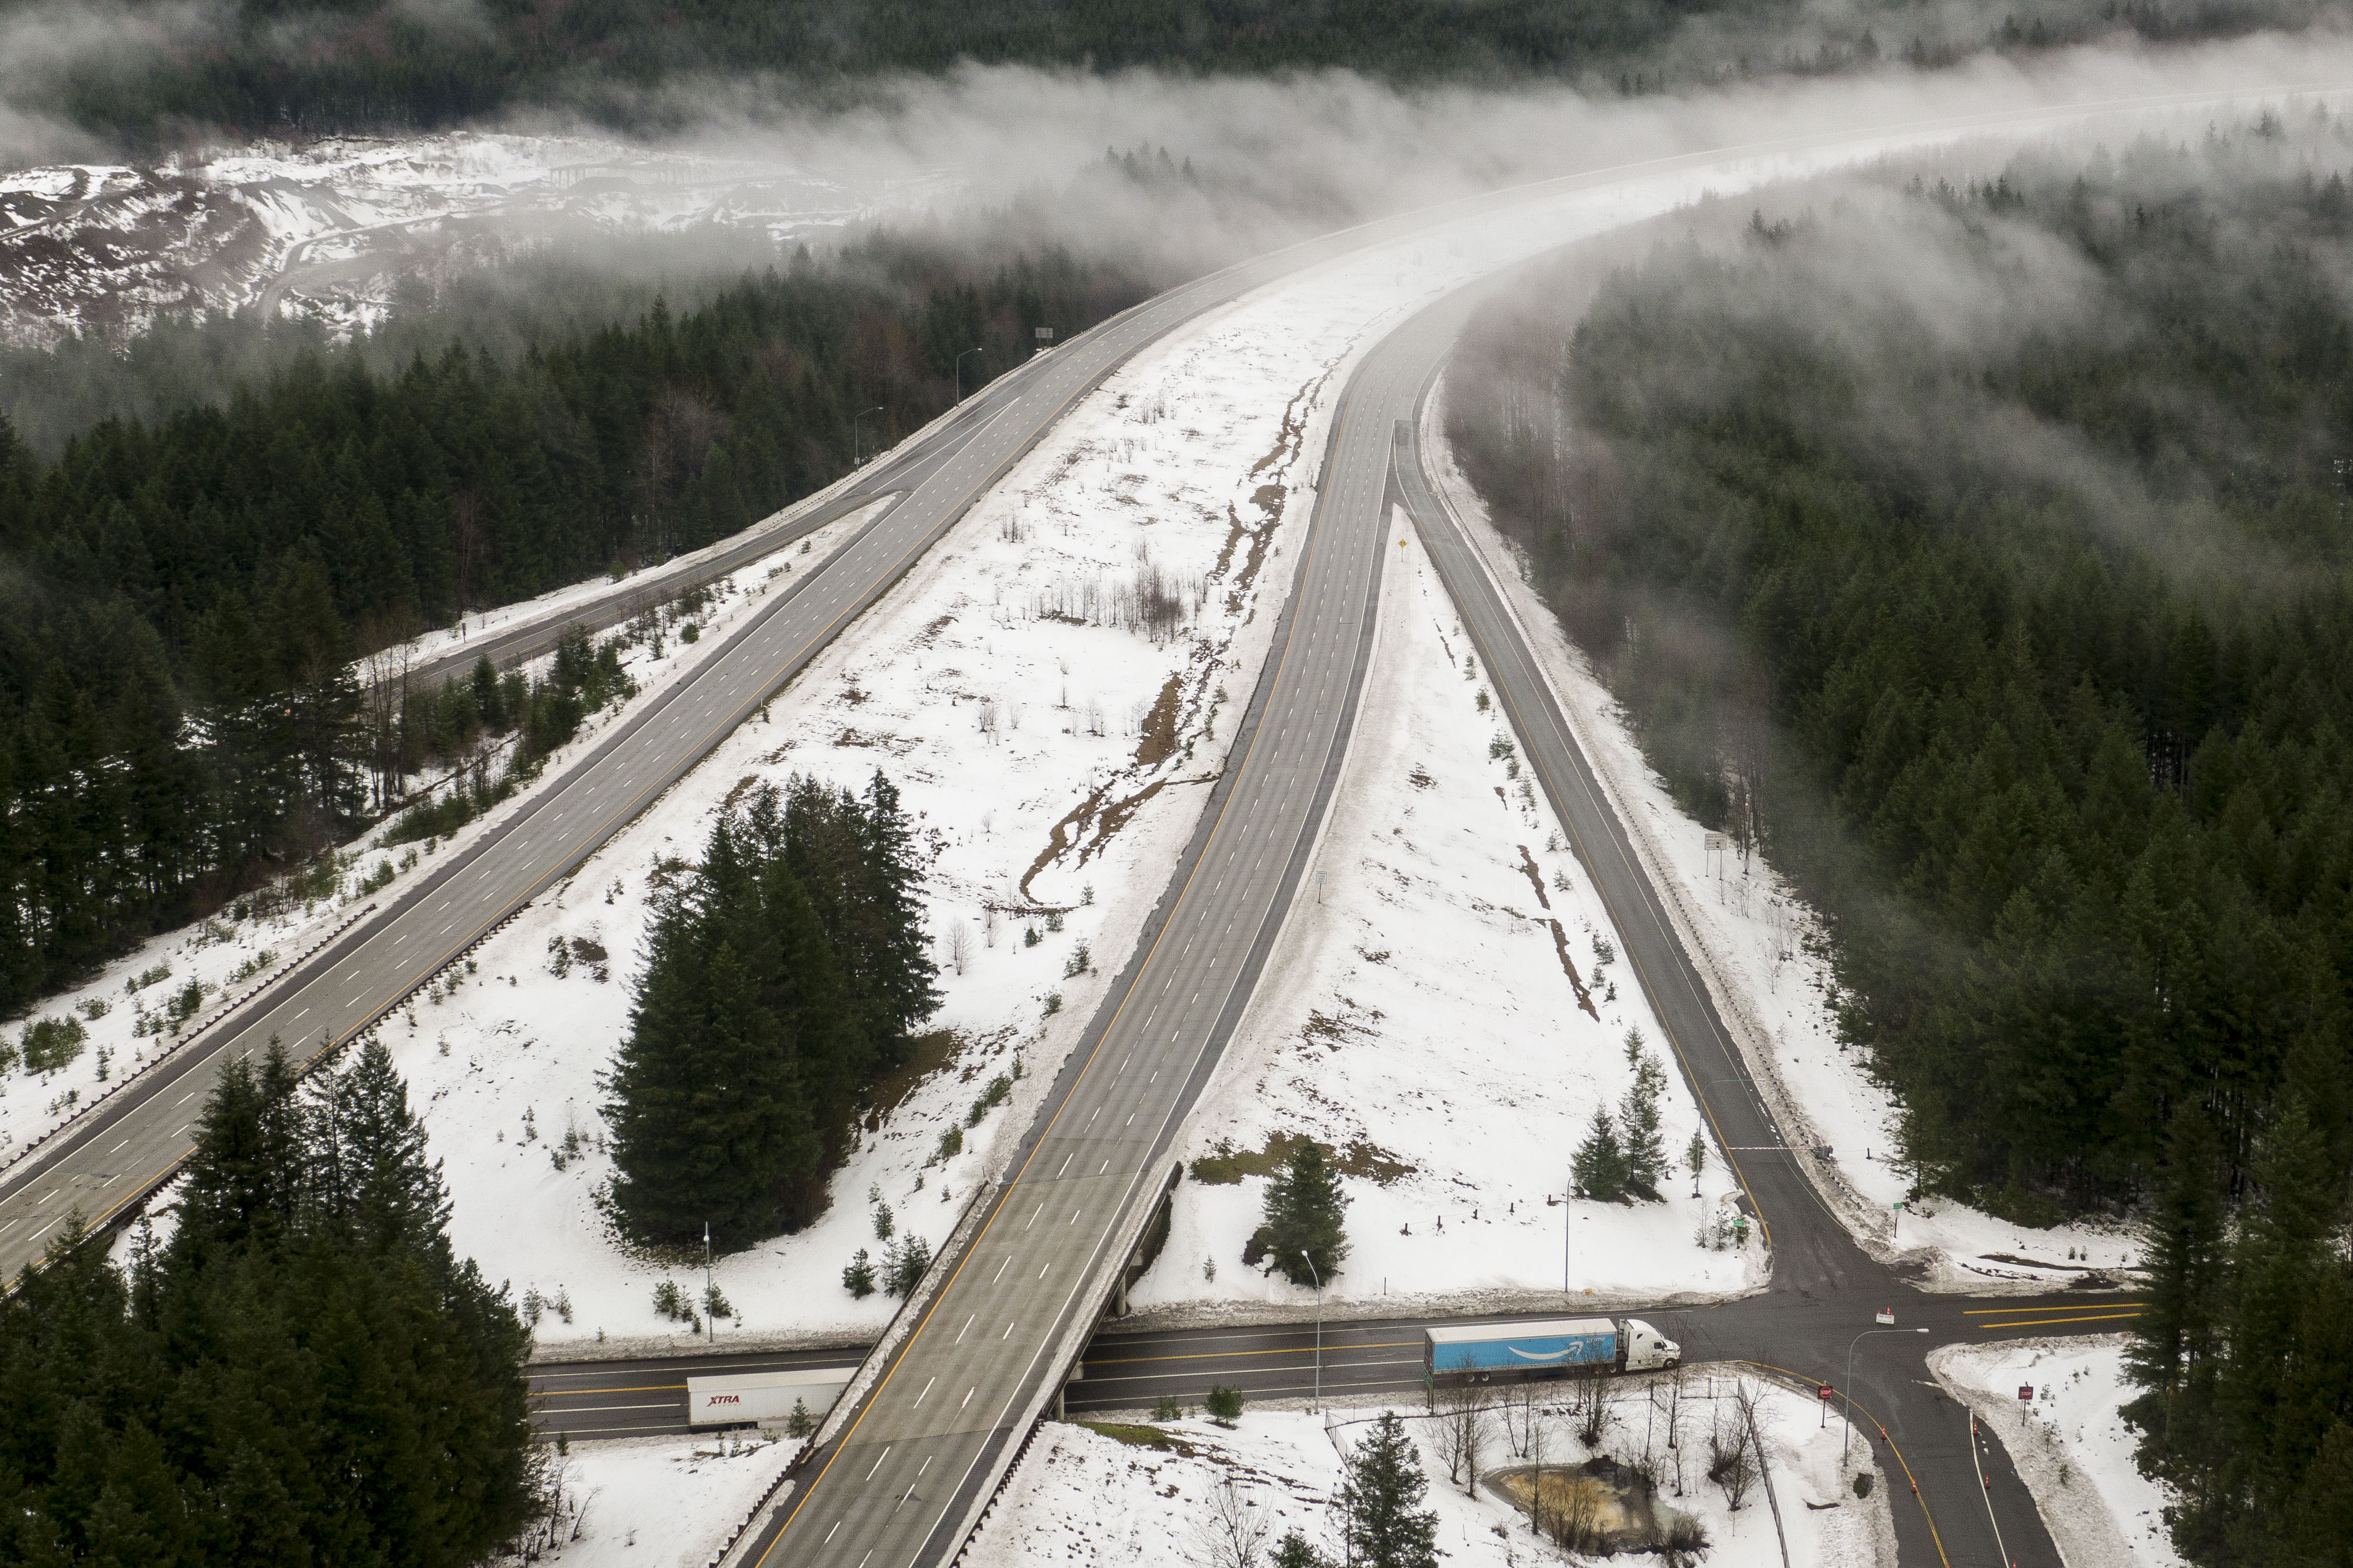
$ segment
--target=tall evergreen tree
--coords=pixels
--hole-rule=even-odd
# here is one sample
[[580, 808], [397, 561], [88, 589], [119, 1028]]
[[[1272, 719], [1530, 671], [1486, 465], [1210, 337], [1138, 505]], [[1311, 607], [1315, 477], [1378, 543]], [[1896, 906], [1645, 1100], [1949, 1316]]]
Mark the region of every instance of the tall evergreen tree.
[[1624, 1050], [1635, 1079], [1622, 1102], [1619, 1113], [1620, 1155], [1623, 1164], [1622, 1189], [1627, 1194], [1651, 1202], [1661, 1201], [1660, 1184], [1668, 1172], [1667, 1155], [1661, 1128], [1660, 1101], [1666, 1089], [1666, 1076], [1657, 1058], [1645, 1049], [1639, 1030], [1629, 1029]]
[[2147, 1303], [2134, 1321], [2126, 1356], [2130, 1377], [2148, 1392], [2125, 1407], [2127, 1417], [2143, 1430], [2142, 1462], [2150, 1470], [2179, 1479], [2186, 1475], [2176, 1442], [2200, 1449], [2211, 1433], [2218, 1352], [2221, 1347], [2227, 1260], [2220, 1152], [2210, 1122], [2200, 1107], [2189, 1105], [2177, 1111], [2168, 1135], [2167, 1163], [2158, 1200], [2146, 1229]]
[[1284, 1168], [1269, 1183], [1263, 1200], [1263, 1236], [1275, 1268], [1294, 1284], [1310, 1285], [1319, 1279], [1328, 1287], [1350, 1250], [1344, 1224], [1348, 1200], [1323, 1145], [1303, 1137], [1293, 1144]]
[[[892, 854], [891, 837], [865, 839], [857, 797], [797, 777], [784, 793], [765, 787], [714, 826], [701, 865], [657, 914], [629, 1032], [607, 1083], [617, 1170], [611, 1198], [623, 1226], [643, 1239], [681, 1243], [697, 1237], [706, 1218], [723, 1245], [737, 1247], [807, 1223], [824, 1209], [826, 1173], [839, 1160], [860, 1100], [892, 1058], [876, 1049], [869, 1032], [871, 995], [856, 992], [847, 954], [862, 952], [874, 925], [861, 889], [902, 879], [904, 870], [870, 878], [862, 857]], [[919, 919], [921, 904], [904, 886], [895, 919]], [[812, 895], [802, 868], [825, 889], [823, 902]], [[891, 967], [877, 960], [862, 970], [869, 978]]]
[[1591, 1128], [1573, 1156], [1571, 1174], [1574, 1196], [1602, 1202], [1620, 1202], [1625, 1195], [1627, 1178], [1627, 1162], [1616, 1124], [1606, 1106], [1596, 1106]]
[[1437, 1568], [1436, 1511], [1421, 1508], [1428, 1484], [1411, 1442], [1396, 1413], [1385, 1411], [1346, 1459], [1340, 1504], [1346, 1560], [1367, 1568]]

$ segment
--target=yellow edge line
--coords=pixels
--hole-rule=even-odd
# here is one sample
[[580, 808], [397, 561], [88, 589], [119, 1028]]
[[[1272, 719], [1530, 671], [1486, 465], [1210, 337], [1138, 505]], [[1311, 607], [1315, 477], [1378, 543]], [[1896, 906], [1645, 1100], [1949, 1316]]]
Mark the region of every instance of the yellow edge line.
[[[1887, 1432], [1883, 1423], [1865, 1407], [1842, 1390], [1838, 1396], [1862, 1410], [1896, 1458], [1909, 1482], [1927, 1524], [1941, 1563], [1950, 1568], [1950, 1560], [1946, 1552], [1926, 1496], [1919, 1489], [1917, 1480], [1900, 1447]], [[1792, 1371], [1759, 1362], [1742, 1363], [1820, 1386], [1836, 1386], [1824, 1380], [1807, 1379]]]
[[662, 1392], [683, 1391], [687, 1385], [681, 1384], [662, 1385], [600, 1386], [574, 1389], [551, 1389], [529, 1392], [527, 1397], [533, 1399], [577, 1396], [633, 1392]]
[[[1089, 1360], [1083, 1363], [1090, 1366], [1137, 1364], [1198, 1359], [1238, 1359], [1244, 1356], [1289, 1355], [1305, 1356], [1311, 1353], [1309, 1346], [1225, 1352], [1197, 1352], [1155, 1357], [1134, 1357]], [[1420, 1342], [1381, 1342], [1328, 1347], [1325, 1354], [1330, 1355], [1345, 1351], [1413, 1347]]]

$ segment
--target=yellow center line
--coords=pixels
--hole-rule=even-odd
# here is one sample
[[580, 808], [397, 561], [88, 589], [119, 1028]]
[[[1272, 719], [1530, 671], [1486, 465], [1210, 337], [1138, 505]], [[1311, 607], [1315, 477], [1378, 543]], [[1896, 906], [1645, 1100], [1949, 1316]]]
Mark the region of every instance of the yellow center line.
[[[1160, 1356], [1087, 1359], [1086, 1365], [1102, 1366], [1203, 1359], [1239, 1359], [1245, 1356], [1284, 1355], [1293, 1354], [1304, 1356], [1314, 1353], [1311, 1346], [1240, 1352], [1194, 1352]], [[1328, 1357], [1347, 1351], [1417, 1347], [1420, 1342], [1385, 1342], [1348, 1345], [1327, 1346], [1324, 1353]]]
[[1990, 1309], [1964, 1310], [1964, 1316], [2000, 1316], [2021, 1313], [2078, 1312], [2087, 1307], [2138, 1309], [2147, 1304], [2140, 1302], [2088, 1301], [2035, 1306], [2024, 1306]]
[[550, 1389], [533, 1391], [526, 1394], [528, 1398], [536, 1399], [554, 1397], [597, 1395], [633, 1392], [664, 1392], [683, 1391], [687, 1385], [681, 1384], [661, 1385], [597, 1386], [571, 1389]]
[[1971, 1326], [1980, 1330], [2000, 1329], [2013, 1327], [2037, 1327], [2058, 1323], [2101, 1321], [2136, 1318], [2138, 1314], [2137, 1310], [2058, 1318], [2021, 1319], [1981, 1323]]

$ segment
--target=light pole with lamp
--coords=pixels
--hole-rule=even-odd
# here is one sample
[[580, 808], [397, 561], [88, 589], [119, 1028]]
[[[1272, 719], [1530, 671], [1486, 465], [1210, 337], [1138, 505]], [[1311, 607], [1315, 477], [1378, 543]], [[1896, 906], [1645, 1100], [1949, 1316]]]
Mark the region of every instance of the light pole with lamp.
[[706, 1275], [706, 1289], [704, 1302], [706, 1326], [710, 1342], [715, 1344], [715, 1316], [711, 1310], [715, 1293], [712, 1285], [712, 1272], [710, 1226], [706, 1220], [705, 1228]]
[[1852, 1382], [1854, 1350], [1861, 1338], [1877, 1334], [1908, 1332], [1926, 1334], [1930, 1331], [1927, 1327], [1913, 1329], [1883, 1328], [1862, 1331], [1851, 1343], [1847, 1372], [1847, 1382], [1844, 1389], [1846, 1421], [1841, 1447], [1841, 1461], [1842, 1467], [1847, 1459], [1852, 1431]]
[[956, 392], [956, 404], [960, 405], [963, 396], [961, 389], [961, 363], [962, 359], [975, 353], [985, 352], [985, 346], [976, 346], [955, 355]]
[[859, 444], [859, 422], [870, 415], [884, 412], [882, 405], [878, 405], [853, 416], [853, 468], [862, 466], [861, 448]]
[[1307, 1253], [1303, 1249], [1298, 1254], [1309, 1268], [1315, 1284], [1317, 1314], [1316, 1319], [1314, 1363], [1314, 1411], [1320, 1414], [1321, 1328], [1321, 1296], [1320, 1275]]

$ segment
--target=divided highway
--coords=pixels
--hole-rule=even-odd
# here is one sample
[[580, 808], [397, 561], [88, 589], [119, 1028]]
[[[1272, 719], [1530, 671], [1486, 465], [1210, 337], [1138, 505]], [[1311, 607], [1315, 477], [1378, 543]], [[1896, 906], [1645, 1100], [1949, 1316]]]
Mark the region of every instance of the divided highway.
[[495, 927], [564, 879], [707, 754], [899, 579], [1082, 395], [1140, 349], [1182, 324], [1284, 272], [1398, 228], [1395, 222], [1314, 242], [1218, 273], [1136, 306], [1000, 378], [944, 427], [880, 464], [834, 507], [902, 489], [902, 498], [827, 560], [759, 608], [694, 674], [650, 700], [585, 756], [462, 853], [445, 859], [256, 999], [124, 1087], [0, 1174], [0, 1279], [37, 1261], [71, 1215], [100, 1227], [126, 1214], [170, 1176], [191, 1149], [191, 1126], [224, 1067], [280, 1040], [304, 1064], [366, 1029]]
[[1169, 1146], [1240, 1018], [1307, 861], [1341, 765], [1372, 643], [1387, 523], [1390, 428], [1416, 407], [1431, 365], [1451, 340], [1466, 304], [1459, 297], [1418, 317], [1375, 349], [1343, 394], [1293, 589], [1227, 772], [1138, 961], [1113, 989], [1089, 1040], [1051, 1097], [977, 1233], [845, 1432], [805, 1467], [806, 1479], [744, 1548], [739, 1560], [860, 1568], [906, 1568], [952, 1554], [1086, 1339], [1141, 1220], [1170, 1176]]

